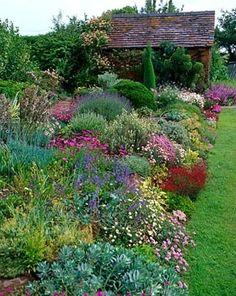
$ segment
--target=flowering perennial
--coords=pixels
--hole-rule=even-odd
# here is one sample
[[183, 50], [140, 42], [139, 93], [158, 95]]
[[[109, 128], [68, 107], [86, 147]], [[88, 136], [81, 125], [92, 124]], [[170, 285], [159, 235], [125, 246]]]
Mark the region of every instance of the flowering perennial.
[[210, 99], [217, 102], [218, 104], [223, 105], [232, 105], [236, 103], [236, 88], [226, 86], [222, 85], [215, 85], [211, 87], [205, 92], [205, 97], [208, 99]]
[[92, 132], [88, 131], [82, 131], [84, 132], [74, 134], [71, 138], [67, 139], [66, 139], [62, 137], [58, 137], [54, 139], [49, 143], [48, 147], [51, 148], [57, 148], [64, 151], [68, 148], [75, 148], [79, 150], [85, 147], [90, 149], [91, 150], [99, 150], [103, 152], [104, 154], [108, 154], [108, 144], [102, 144], [100, 141]]
[[161, 162], [174, 163], [176, 160], [176, 150], [172, 142], [167, 136], [163, 135], [153, 134], [150, 138], [145, 147], [143, 147], [143, 150], [148, 153], [149, 157], [151, 163], [155, 164], [156, 163], [163, 163]]
[[206, 181], [207, 173], [206, 166], [205, 162], [201, 161], [193, 166], [192, 168], [180, 167], [174, 167], [170, 168], [169, 172], [169, 176], [163, 182], [160, 187], [165, 190], [177, 193], [181, 195], [187, 195], [191, 197], [194, 197], [204, 186]]
[[185, 89], [178, 91], [178, 97], [183, 101], [189, 103], [194, 104], [198, 106], [202, 109], [204, 106], [205, 99], [204, 96], [201, 95], [193, 92], [192, 91], [184, 90]]

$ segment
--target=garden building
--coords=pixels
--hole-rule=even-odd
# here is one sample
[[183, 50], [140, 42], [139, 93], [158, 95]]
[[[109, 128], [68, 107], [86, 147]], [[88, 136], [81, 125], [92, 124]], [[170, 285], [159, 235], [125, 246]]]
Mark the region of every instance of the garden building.
[[[166, 41], [172, 42], [178, 47], [182, 47], [186, 48], [191, 56], [194, 60], [202, 62], [204, 66], [206, 77], [208, 77], [211, 55], [211, 51], [214, 41], [215, 11], [200, 11], [198, 12], [187, 12], [164, 14], [144, 14], [130, 15], [126, 14], [113, 16], [112, 21], [112, 29], [109, 35], [109, 42], [106, 48], [115, 50], [113, 57], [118, 57], [117, 61], [121, 65], [121, 58], [120, 53], [123, 49], [123, 56], [125, 60], [125, 64], [138, 62], [139, 53], [150, 43], [153, 48], [158, 48], [161, 42]], [[129, 77], [126, 78], [132, 78], [133, 73], [126, 73]], [[132, 49], [132, 55], [130, 52]]]

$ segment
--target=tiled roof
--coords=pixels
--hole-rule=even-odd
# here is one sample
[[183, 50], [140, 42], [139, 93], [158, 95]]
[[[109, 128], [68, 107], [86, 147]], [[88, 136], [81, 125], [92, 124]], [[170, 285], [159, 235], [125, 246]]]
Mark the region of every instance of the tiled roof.
[[163, 41], [169, 41], [174, 42], [177, 46], [186, 47], [203, 47], [212, 46], [214, 41], [215, 11], [202, 11], [200, 12], [187, 12], [168, 14], [148, 14], [126, 15], [115, 15], [112, 19], [112, 30], [109, 36], [109, 42], [107, 46], [109, 48], [143, 48], [150, 42], [153, 47], [157, 47]]

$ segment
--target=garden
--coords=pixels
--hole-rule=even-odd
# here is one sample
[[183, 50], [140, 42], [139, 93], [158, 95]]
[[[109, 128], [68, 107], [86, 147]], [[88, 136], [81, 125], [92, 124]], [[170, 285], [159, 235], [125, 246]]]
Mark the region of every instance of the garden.
[[[61, 23], [59, 18], [54, 21], [54, 31], [45, 35], [22, 37], [10, 22], [0, 22], [0, 37], [5, 54], [0, 53], [0, 282], [0, 295], [51, 296], [106, 296], [188, 295], [191, 291], [191, 284], [200, 279], [191, 279], [189, 272], [196, 262], [194, 253], [198, 246], [200, 228], [209, 227], [196, 217], [205, 204], [200, 204], [204, 195], [206, 199], [215, 192], [206, 190], [207, 182], [217, 190], [211, 170], [224, 150], [214, 156], [214, 146], [218, 138], [217, 128], [222, 106], [230, 106], [231, 122], [235, 117], [234, 106], [236, 102], [236, 81], [228, 79], [225, 65], [218, 49], [214, 48], [210, 84], [205, 81], [202, 63], [193, 61], [187, 51], [167, 42], [162, 43], [159, 51], [155, 52], [148, 43], [142, 54], [143, 64], [133, 66], [143, 81], [122, 78], [125, 66], [116, 74], [114, 65], [102, 48], [107, 41], [111, 12], [107, 12], [101, 17], [81, 21], [71, 18], [68, 24]], [[133, 59], [138, 53], [119, 52], [122, 57]], [[209, 212], [212, 206], [206, 202]], [[224, 295], [213, 291], [212, 295]], [[223, 174], [228, 175], [227, 166]]]

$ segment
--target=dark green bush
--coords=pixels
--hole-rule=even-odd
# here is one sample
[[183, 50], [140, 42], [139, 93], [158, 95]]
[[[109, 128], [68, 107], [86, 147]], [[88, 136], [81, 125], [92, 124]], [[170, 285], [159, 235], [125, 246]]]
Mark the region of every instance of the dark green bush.
[[0, 80], [0, 94], [5, 94], [7, 98], [14, 99], [17, 94], [20, 95], [24, 94], [23, 93], [23, 91], [26, 85], [24, 83], [20, 83], [15, 81], [7, 80]]
[[[146, 257], [136, 255], [132, 250], [127, 250], [120, 247], [116, 247], [106, 244], [97, 243], [92, 245], [84, 245], [78, 248], [64, 247], [59, 254], [58, 261], [52, 264], [46, 262], [38, 264], [37, 273], [40, 281], [36, 281], [29, 285], [29, 291], [34, 295], [53, 295], [55, 291], [64, 291], [71, 296], [83, 295], [87, 293], [90, 295], [95, 295], [96, 291], [101, 290], [107, 295], [115, 296], [116, 294], [125, 295], [129, 292], [133, 295], [140, 295], [144, 290], [147, 295], [154, 293], [152, 291], [157, 291], [158, 295], [186, 295], [186, 291], [178, 287], [178, 283], [179, 277], [173, 268], [164, 268], [157, 263], [148, 261]], [[164, 284], [168, 281], [168, 285]]]
[[118, 92], [121, 95], [129, 99], [135, 108], [147, 107], [151, 109], [155, 109], [155, 102], [153, 93], [149, 90], [142, 84], [141, 83], [130, 80], [121, 80], [121, 81], [117, 83], [114, 87]]
[[168, 192], [168, 205], [169, 211], [180, 210], [184, 212], [188, 217], [190, 217], [194, 210], [194, 206], [195, 208], [193, 201], [187, 196], [183, 196], [173, 193]]
[[0, 49], [0, 76], [2, 80], [26, 81], [28, 77], [28, 72], [33, 70], [35, 68], [30, 58], [30, 49], [23, 38], [20, 36], [19, 31], [12, 23], [7, 20], [2, 22], [0, 19], [0, 38], [1, 42]]
[[78, 104], [78, 111], [80, 114], [85, 113], [91, 113], [91, 112], [96, 114], [101, 115], [107, 120], [110, 121], [114, 119], [119, 115], [121, 114], [123, 110], [130, 111], [131, 107], [130, 103], [126, 98], [114, 93], [92, 93], [94, 94], [89, 94], [84, 96], [79, 99]]
[[160, 78], [161, 83], [171, 82], [175, 82], [181, 86], [190, 87], [196, 89], [202, 89], [204, 86], [204, 71], [203, 64], [192, 60], [186, 49], [182, 48], [176, 48], [175, 45], [169, 42], [162, 42], [159, 49], [156, 54], [154, 65], [156, 75]]

